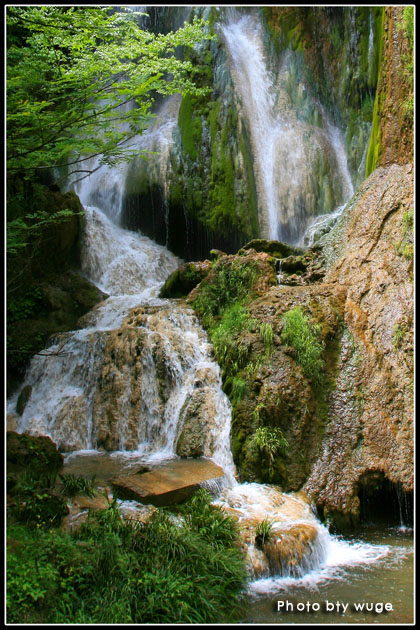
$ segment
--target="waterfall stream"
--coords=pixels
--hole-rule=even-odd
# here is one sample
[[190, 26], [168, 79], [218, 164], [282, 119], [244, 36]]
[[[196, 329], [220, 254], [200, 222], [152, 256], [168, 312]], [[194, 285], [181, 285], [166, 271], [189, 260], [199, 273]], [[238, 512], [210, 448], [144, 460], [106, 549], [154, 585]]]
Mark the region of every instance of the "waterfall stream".
[[[155, 463], [177, 457], [176, 446], [192, 400], [206, 412], [203, 455], [221, 466], [225, 473], [225, 483], [221, 485], [215, 502], [237, 516], [244, 529], [253, 580], [251, 588], [256, 593], [284, 587], [288, 580], [294, 582], [310, 578], [316, 583], [333, 575], [335, 569], [356, 564], [375, 562], [390, 553], [386, 545], [355, 544], [332, 536], [315, 516], [306, 500], [299, 495], [286, 495], [275, 487], [237, 483], [229, 440], [232, 405], [222, 390], [219, 366], [213, 359], [209, 342], [195, 315], [182, 301], [158, 298], [159, 290], [168, 275], [182, 262], [166, 249], [141, 234], [123, 229], [119, 223], [127, 167], [102, 168], [77, 185], [77, 191], [86, 209], [82, 254], [82, 269], [85, 275], [109, 297], [81, 319], [79, 330], [55, 335], [46, 350], [51, 356], [34, 356], [20, 389], [8, 402], [8, 410], [13, 414], [20, 391], [28, 384], [33, 390], [18, 423], [18, 431], [51, 436], [68, 458], [86, 452], [99, 453], [101, 448], [137, 461]], [[251, 128], [260, 196], [266, 209], [265, 231], [268, 238], [299, 237], [309, 221], [298, 212], [302, 198], [302, 184], [310, 175], [307, 169], [308, 157], [303, 147], [302, 136], [306, 129], [274, 96], [273, 85], [264, 60], [259, 25], [246, 16], [224, 26], [223, 30]], [[283, 567], [281, 558], [266, 558], [255, 545], [255, 526], [263, 518], [270, 518], [280, 538], [295, 528], [308, 542], [303, 552], [296, 551], [296, 543], [291, 538], [287, 553], [294, 560]], [[328, 146], [340, 177], [343, 202], [348, 199], [353, 191], [338, 130], [328, 124], [314, 135], [320, 147]], [[160, 176], [165, 180], [166, 161], [174, 120], [163, 111], [147, 134], [138, 139], [139, 149], [158, 149], [162, 155]]]
[[[261, 232], [264, 238], [281, 240], [298, 244], [305, 230], [318, 215], [328, 213], [350, 199], [354, 192], [341, 132], [330, 120], [326, 111], [311, 94], [303, 79], [298, 83], [298, 96], [292, 97], [290, 83], [298, 81], [294, 75], [293, 57], [290, 51], [284, 54], [277, 76], [268, 70], [268, 64], [264, 49], [262, 25], [251, 15], [243, 15], [231, 10], [228, 22], [220, 26], [228, 50], [231, 71], [236, 89], [240, 96], [250, 131], [254, 155], [254, 166], [260, 209]], [[325, 174], [317, 184], [320, 161], [324, 160], [333, 174], [329, 179]], [[310, 122], [305, 112], [308, 106], [317, 117], [317, 123]]]

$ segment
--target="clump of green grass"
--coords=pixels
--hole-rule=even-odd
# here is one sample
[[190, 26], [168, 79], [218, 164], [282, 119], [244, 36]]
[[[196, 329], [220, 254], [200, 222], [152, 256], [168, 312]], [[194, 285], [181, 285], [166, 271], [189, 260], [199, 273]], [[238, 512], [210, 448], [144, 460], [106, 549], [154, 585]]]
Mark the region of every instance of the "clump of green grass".
[[256, 448], [268, 461], [268, 467], [270, 474], [274, 474], [275, 458], [278, 455], [287, 455], [289, 447], [289, 444], [280, 428], [275, 428], [267, 426], [259, 426], [256, 431], [250, 442], [250, 446]]
[[68, 497], [72, 497], [78, 494], [86, 495], [92, 497], [96, 495], [95, 482], [95, 476], [92, 476], [90, 480], [81, 475], [77, 476], [72, 474], [67, 474], [63, 475], [59, 474], [59, 477], [62, 483], [61, 489], [61, 493]]
[[248, 261], [244, 262], [238, 261], [234, 261], [229, 264], [216, 261], [211, 279], [205, 279], [200, 286], [200, 291], [197, 297], [192, 303], [193, 308], [202, 320], [205, 328], [211, 328], [214, 324], [214, 318], [222, 315], [224, 311], [234, 303], [242, 304], [252, 299], [252, 287], [256, 279], [257, 263]]
[[225, 310], [219, 324], [210, 331], [210, 336], [217, 360], [223, 367], [225, 376], [236, 374], [240, 370], [247, 364], [248, 346], [244, 340], [238, 339], [238, 335], [243, 332], [252, 330], [257, 324], [256, 320], [250, 317], [248, 310], [240, 304], [234, 304]]
[[259, 324], [258, 331], [263, 341], [266, 355], [271, 356], [273, 349], [273, 331], [272, 327], [270, 323], [263, 322]]
[[255, 533], [255, 544], [258, 549], [262, 549], [265, 543], [266, 543], [270, 540], [273, 526], [273, 521], [267, 518], [263, 519], [265, 520], [258, 522]]
[[322, 327], [318, 324], [312, 324], [308, 317], [305, 315], [300, 307], [296, 307], [284, 314], [284, 324], [281, 336], [282, 342], [293, 347], [296, 353], [296, 361], [302, 368], [304, 375], [316, 385], [320, 385], [323, 381], [325, 364], [323, 356], [324, 348], [320, 333]]

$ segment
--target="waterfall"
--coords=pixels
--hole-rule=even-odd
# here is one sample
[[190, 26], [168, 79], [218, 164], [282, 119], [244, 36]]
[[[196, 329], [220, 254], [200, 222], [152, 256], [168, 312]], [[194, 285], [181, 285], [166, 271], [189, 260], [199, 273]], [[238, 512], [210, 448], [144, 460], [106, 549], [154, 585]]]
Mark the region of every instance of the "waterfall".
[[[297, 79], [295, 75], [295, 59], [291, 51], [284, 52], [277, 75], [269, 72], [263, 42], [262, 25], [251, 15], [242, 15], [232, 11], [226, 24], [219, 26], [226, 44], [233, 81], [240, 97], [250, 131], [254, 157], [254, 166], [261, 217], [262, 237], [298, 244], [313, 216], [329, 213], [352, 196], [353, 188], [340, 130], [331, 123], [323, 107], [311, 94], [303, 79]], [[311, 109], [318, 122], [312, 123], [308, 118], [307, 109]], [[320, 175], [326, 170], [330, 175]]]
[[[284, 494], [276, 487], [237, 483], [230, 445], [231, 404], [223, 391], [219, 367], [213, 358], [207, 337], [194, 314], [182, 301], [158, 298], [159, 290], [167, 276], [182, 262], [164, 247], [158, 245], [140, 233], [127, 230], [120, 226], [122, 199], [133, 164], [110, 168], [102, 165], [95, 158], [90, 165], [94, 174], [77, 183], [76, 190], [86, 210], [82, 250], [82, 272], [109, 297], [78, 321], [81, 329], [56, 335], [51, 339], [44, 356], [33, 357], [21, 387], [8, 402], [8, 412], [14, 414], [19, 393], [28, 385], [32, 392], [18, 423], [18, 431], [50, 436], [63, 452], [72, 453], [102, 448], [129, 456], [135, 452], [146, 463], [176, 458], [182, 436], [194, 424], [201, 423], [201, 456], [209, 458], [222, 467], [225, 474], [224, 482], [215, 488], [219, 495], [216, 502], [238, 518], [249, 555], [251, 573], [257, 579], [275, 575], [297, 577], [334, 563], [335, 540], [313, 514], [308, 501], [299, 496]], [[260, 200], [266, 210], [265, 234], [270, 238], [296, 239], [309, 219], [302, 212], [302, 185], [311, 175], [305, 167], [308, 158], [302, 137], [307, 127], [291, 116], [287, 107], [282, 110], [280, 96], [275, 94], [273, 79], [266, 70], [260, 28], [249, 16], [244, 16], [222, 27], [233, 65], [235, 77], [249, 121], [254, 149]], [[159, 151], [159, 159], [153, 159], [151, 169], [165, 186], [167, 162], [179, 99], [172, 97], [163, 103], [159, 115], [142, 137], [135, 140], [140, 151]], [[346, 198], [352, 190], [339, 133], [331, 124], [314, 132], [315, 149], [328, 149], [341, 177], [342, 195]], [[274, 539], [263, 552], [256, 544], [257, 524], [266, 517], [272, 520]]]

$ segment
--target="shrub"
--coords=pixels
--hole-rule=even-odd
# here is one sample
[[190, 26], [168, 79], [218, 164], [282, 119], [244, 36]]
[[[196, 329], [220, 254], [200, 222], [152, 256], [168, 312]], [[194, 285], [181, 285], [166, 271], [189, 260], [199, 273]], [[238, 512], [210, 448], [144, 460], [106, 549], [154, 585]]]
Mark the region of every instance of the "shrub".
[[324, 361], [323, 357], [324, 345], [320, 338], [320, 332], [321, 326], [318, 324], [311, 324], [309, 318], [305, 316], [300, 307], [297, 307], [284, 314], [284, 324], [282, 332], [282, 342], [293, 347], [296, 353], [296, 361], [302, 368], [304, 375], [316, 385], [321, 385], [324, 373]]

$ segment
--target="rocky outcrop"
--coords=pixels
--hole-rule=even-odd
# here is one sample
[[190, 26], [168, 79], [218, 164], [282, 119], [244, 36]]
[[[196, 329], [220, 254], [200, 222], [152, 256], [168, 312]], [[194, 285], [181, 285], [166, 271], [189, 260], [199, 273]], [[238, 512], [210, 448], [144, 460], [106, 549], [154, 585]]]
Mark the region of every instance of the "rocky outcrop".
[[211, 268], [211, 264], [210, 261], [204, 261], [202, 262], [195, 262], [186, 263], [182, 265], [168, 277], [160, 291], [160, 297], [165, 298], [173, 298], [186, 297], [195, 286], [207, 275]]
[[357, 518], [359, 509], [358, 480], [369, 472], [381, 471], [391, 482], [400, 483], [405, 492], [413, 489], [413, 327], [413, 267], [412, 252], [413, 174], [412, 164], [401, 167], [395, 165], [387, 169], [378, 169], [364, 184], [325, 246], [325, 255], [335, 258], [324, 280], [346, 290], [343, 311], [345, 332], [341, 342], [336, 389], [329, 406], [329, 420], [323, 441], [323, 450], [304, 487], [327, 512], [340, 511]]
[[299, 577], [317, 563], [317, 556], [319, 552], [319, 526], [311, 510], [309, 498], [304, 493], [284, 494], [275, 486], [262, 486], [255, 484], [243, 484], [225, 492], [217, 503], [224, 511], [238, 522], [240, 538], [244, 549], [247, 553], [250, 574], [257, 579], [274, 575]]
[[25, 469], [31, 470], [34, 474], [52, 474], [61, 469], [64, 459], [54, 443], [48, 436], [32, 436], [25, 433], [19, 434], [13, 431], [7, 431], [7, 462], [8, 472], [21, 472]]
[[[332, 231], [323, 239], [323, 248], [279, 260], [290, 273], [302, 264], [301, 276], [292, 273], [276, 286], [269, 281], [270, 273], [265, 267], [258, 268], [259, 288], [258, 297], [249, 293], [246, 326], [234, 335], [221, 357], [225, 387], [233, 406], [231, 440], [232, 450], [241, 481], [277, 482], [287, 491], [304, 488], [325, 515], [342, 527], [357, 524], [360, 513], [360, 494], [378, 474], [408, 493], [413, 489], [413, 167], [394, 165], [386, 169], [377, 169], [365, 182], [349, 204]], [[306, 335], [306, 351], [309, 357], [316, 346], [321, 349], [320, 376], [304, 362], [298, 342], [287, 342], [284, 336], [285, 318], [297, 308], [302, 313], [299, 334]], [[216, 286], [221, 267], [214, 266], [211, 272], [191, 293], [188, 299], [196, 308], [209, 293], [209, 284]], [[223, 319], [203, 319], [214, 339], [219, 338], [218, 327], [223, 326]], [[237, 255], [218, 258], [218, 265], [237, 264], [244, 259], [242, 249]], [[306, 275], [302, 269], [311, 262], [320, 276]], [[249, 251], [248, 256], [269, 256]], [[295, 275], [300, 282], [289, 282]]]

